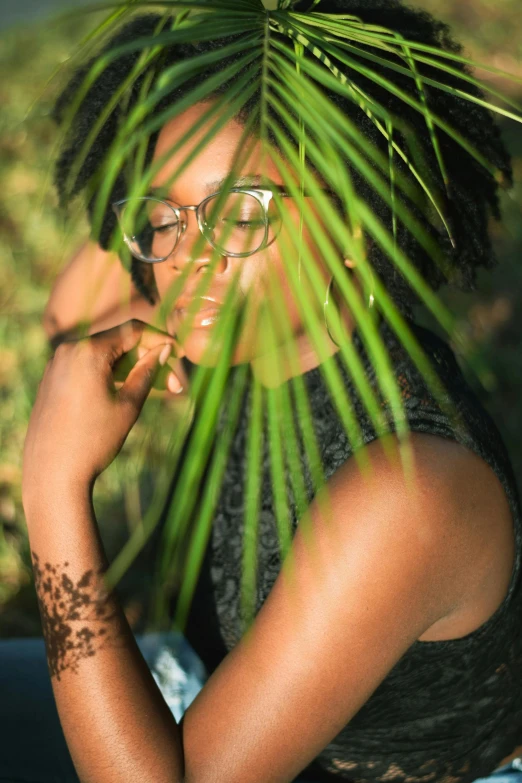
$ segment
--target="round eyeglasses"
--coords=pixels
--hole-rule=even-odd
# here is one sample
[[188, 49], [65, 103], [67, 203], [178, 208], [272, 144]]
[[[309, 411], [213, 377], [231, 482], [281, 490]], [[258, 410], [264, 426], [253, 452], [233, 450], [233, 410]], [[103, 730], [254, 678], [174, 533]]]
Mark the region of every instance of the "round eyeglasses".
[[[134, 257], [148, 263], [158, 263], [166, 260], [173, 252], [187, 228], [187, 214], [189, 210], [195, 211], [199, 229], [210, 245], [223, 255], [241, 258], [249, 256], [268, 246], [278, 234], [281, 224], [281, 217], [275, 203], [273, 189], [258, 189], [232, 188], [208, 196], [199, 205], [177, 206], [162, 199], [148, 196], [125, 199], [114, 203], [112, 207], [118, 219], [125, 243]], [[287, 193], [278, 190], [279, 197], [288, 197]]]

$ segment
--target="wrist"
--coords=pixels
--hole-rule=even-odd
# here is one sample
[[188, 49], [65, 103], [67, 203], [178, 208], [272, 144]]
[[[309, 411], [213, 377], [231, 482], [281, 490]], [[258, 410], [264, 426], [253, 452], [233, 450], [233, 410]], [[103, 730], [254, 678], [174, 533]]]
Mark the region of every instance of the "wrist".
[[23, 481], [22, 488], [22, 502], [27, 522], [36, 517], [49, 512], [62, 514], [71, 508], [88, 509], [92, 508], [92, 496], [94, 480], [90, 481], [76, 476], [61, 475], [50, 478], [47, 472], [37, 479], [33, 479], [29, 481]]

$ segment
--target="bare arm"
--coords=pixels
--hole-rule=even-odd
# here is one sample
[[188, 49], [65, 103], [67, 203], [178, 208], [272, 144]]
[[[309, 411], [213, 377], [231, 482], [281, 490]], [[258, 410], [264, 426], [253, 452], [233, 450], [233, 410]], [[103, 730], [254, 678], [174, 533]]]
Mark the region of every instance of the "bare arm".
[[367, 446], [372, 473], [365, 477], [352, 459], [343, 465], [328, 482], [328, 501], [322, 491], [301, 520], [289, 554], [271, 592], [248, 633], [218, 667], [185, 714], [181, 729], [170, 714], [143, 662], [114, 595], [98, 606], [95, 596], [105, 564], [90, 496], [93, 481], [118, 452], [149, 391], [153, 352], [140, 359], [118, 396], [110, 390], [110, 365], [137, 340], [127, 328], [119, 344], [114, 329], [77, 344], [61, 345], [45, 372], [32, 415], [24, 453], [24, 502], [55, 697], [67, 741], [82, 783], [288, 783], [327, 745], [359, 710], [405, 652], [433, 623], [453, 610], [464, 593], [472, 571], [483, 558], [484, 542], [474, 533], [477, 508], [487, 508], [487, 485], [470, 470], [469, 454], [462, 446], [428, 435], [413, 434], [415, 480], [405, 476], [400, 461], [389, 462], [379, 441]]
[[104, 251], [95, 242], [87, 241], [77, 252], [56, 279], [43, 315], [43, 326], [51, 342], [59, 342], [61, 336], [75, 331], [82, 324], [87, 325], [90, 332], [103, 330], [135, 318], [148, 323], [154, 323], [158, 308], [150, 304], [138, 291], [117, 256]]
[[114, 593], [103, 599], [101, 574], [107, 567], [89, 492], [74, 491], [72, 495], [60, 494], [38, 511], [27, 506], [33, 552], [33, 568], [48, 656], [48, 664], [61, 721], [76, 770], [82, 783], [100, 783], [107, 781], [133, 783], [179, 783], [184, 779], [182, 742], [178, 727], [140, 652], [117, 597]]

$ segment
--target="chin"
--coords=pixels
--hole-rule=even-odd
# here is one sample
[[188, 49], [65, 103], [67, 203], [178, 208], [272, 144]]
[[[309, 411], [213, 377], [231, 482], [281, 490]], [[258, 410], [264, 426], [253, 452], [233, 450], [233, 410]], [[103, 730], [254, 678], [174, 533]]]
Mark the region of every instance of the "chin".
[[[215, 340], [211, 340], [211, 331], [208, 329], [194, 329], [185, 339], [183, 346], [184, 354], [188, 360], [194, 364], [206, 367], [217, 367], [222, 353], [221, 345]], [[235, 347], [230, 364], [233, 366], [251, 361], [252, 357], [244, 344], [240, 343]]]

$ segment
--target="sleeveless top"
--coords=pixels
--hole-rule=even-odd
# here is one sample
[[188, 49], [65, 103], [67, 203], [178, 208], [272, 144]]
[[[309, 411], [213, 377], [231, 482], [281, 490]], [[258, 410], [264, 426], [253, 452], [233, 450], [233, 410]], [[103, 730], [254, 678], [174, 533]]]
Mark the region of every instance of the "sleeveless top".
[[[522, 741], [522, 590], [520, 569], [522, 545], [521, 513], [517, 485], [506, 449], [495, 425], [467, 383], [449, 346], [430, 330], [408, 322], [460, 414], [459, 425], [442, 410], [390, 327], [382, 319], [378, 328], [389, 354], [400, 387], [410, 430], [456, 440], [479, 455], [493, 469], [504, 488], [512, 513], [517, 553], [507, 594], [501, 605], [482, 626], [463, 637], [451, 640], [414, 642], [359, 711], [301, 775], [312, 782], [350, 780], [362, 783], [467, 783], [490, 774]], [[249, 389], [244, 396], [211, 533], [185, 634], [211, 673], [242, 636], [239, 610], [243, 537], [244, 483], [250, 397]], [[325, 477], [331, 476], [353, 453], [319, 367], [303, 374]], [[256, 612], [260, 609], [280, 571], [281, 561], [270, 480], [269, 459], [265, 441], [259, 522]], [[339, 354], [331, 358], [336, 362], [353, 404], [366, 443], [377, 436]], [[356, 329], [352, 338], [370, 383], [375, 384], [375, 374]], [[297, 512], [292, 504], [292, 530], [297, 529]], [[307, 478], [308, 501], [314, 496]]]

